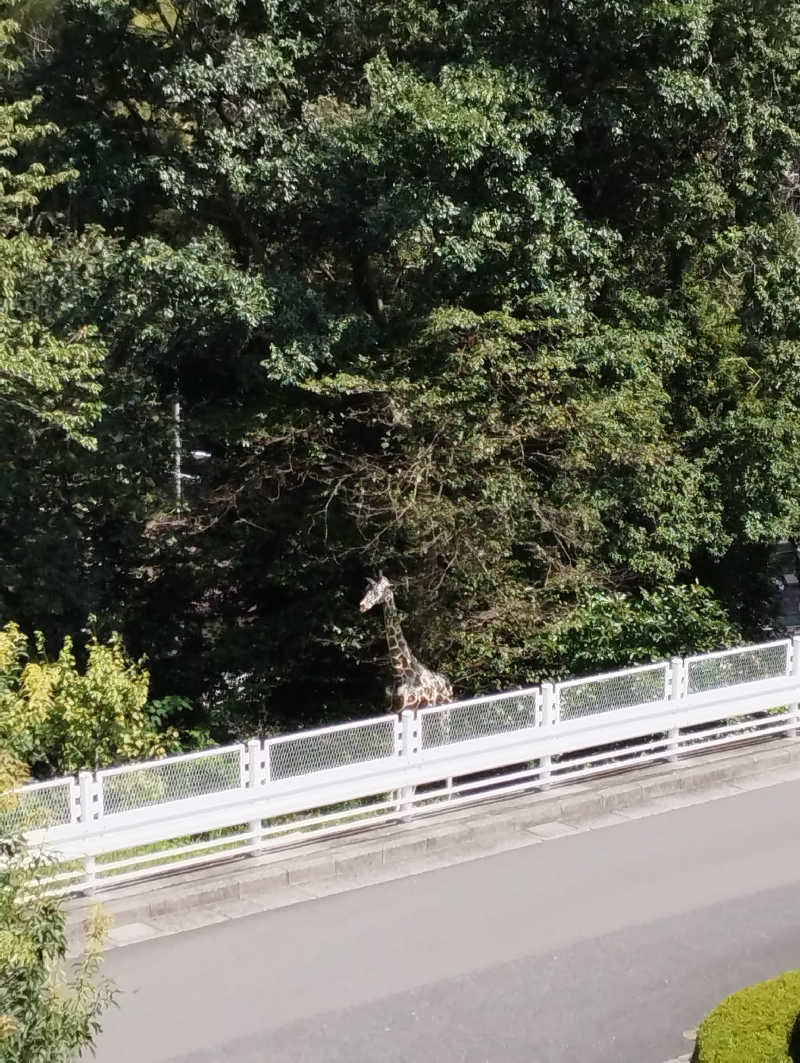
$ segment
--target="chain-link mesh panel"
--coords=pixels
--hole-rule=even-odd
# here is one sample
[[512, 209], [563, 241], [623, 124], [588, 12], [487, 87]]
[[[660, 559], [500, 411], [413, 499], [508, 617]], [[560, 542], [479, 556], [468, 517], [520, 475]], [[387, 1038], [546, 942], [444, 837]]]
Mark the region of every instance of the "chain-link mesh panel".
[[180, 757], [168, 758], [160, 762], [97, 773], [100, 785], [103, 815], [107, 816], [159, 804], [237, 789], [241, 787], [243, 748], [238, 746]]
[[0, 807], [0, 831], [14, 829], [34, 830], [71, 823], [72, 780], [67, 779], [23, 787], [8, 796]]
[[720, 654], [687, 659], [687, 693], [692, 694], [748, 682], [780, 677], [788, 674], [790, 645], [788, 641], [764, 646], [747, 647]]
[[567, 681], [556, 685], [560, 700], [560, 719], [565, 721], [642, 704], [661, 701], [667, 697], [667, 678], [669, 665], [663, 663], [627, 672], [616, 673], [591, 679]]
[[366, 724], [314, 732], [306, 736], [271, 740], [267, 743], [269, 750], [271, 779], [279, 780], [378, 759], [393, 757], [395, 753], [395, 717], [389, 717]]
[[479, 699], [449, 707], [440, 707], [433, 710], [425, 710], [420, 715], [420, 736], [422, 749], [438, 747], [536, 726], [536, 691], [527, 691], [504, 698]]

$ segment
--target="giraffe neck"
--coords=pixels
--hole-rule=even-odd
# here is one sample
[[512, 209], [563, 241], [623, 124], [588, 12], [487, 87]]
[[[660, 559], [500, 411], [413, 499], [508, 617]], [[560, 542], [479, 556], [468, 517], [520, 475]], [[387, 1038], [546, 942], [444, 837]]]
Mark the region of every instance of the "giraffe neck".
[[387, 641], [393, 670], [398, 677], [403, 677], [415, 669], [416, 662], [409, 648], [401, 628], [393, 595], [390, 591], [383, 603], [384, 607], [384, 618]]

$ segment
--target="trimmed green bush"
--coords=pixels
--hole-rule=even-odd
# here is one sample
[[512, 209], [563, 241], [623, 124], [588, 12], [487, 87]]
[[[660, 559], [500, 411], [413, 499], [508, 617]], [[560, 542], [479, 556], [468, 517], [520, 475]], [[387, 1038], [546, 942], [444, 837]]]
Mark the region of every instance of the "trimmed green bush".
[[800, 971], [790, 971], [775, 978], [744, 989], [730, 996], [708, 1015], [699, 1028], [692, 1063], [798, 1063], [800, 1057], [796, 1027], [800, 1010]]

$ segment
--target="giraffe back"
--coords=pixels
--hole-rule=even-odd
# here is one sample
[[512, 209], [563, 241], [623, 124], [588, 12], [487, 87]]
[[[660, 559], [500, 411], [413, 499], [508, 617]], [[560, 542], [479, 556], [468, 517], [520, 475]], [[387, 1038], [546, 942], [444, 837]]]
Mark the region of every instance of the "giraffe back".
[[421, 666], [419, 671], [406, 677], [393, 689], [391, 703], [393, 711], [400, 712], [406, 709], [416, 711], [420, 708], [446, 704], [453, 700], [452, 688], [446, 677]]

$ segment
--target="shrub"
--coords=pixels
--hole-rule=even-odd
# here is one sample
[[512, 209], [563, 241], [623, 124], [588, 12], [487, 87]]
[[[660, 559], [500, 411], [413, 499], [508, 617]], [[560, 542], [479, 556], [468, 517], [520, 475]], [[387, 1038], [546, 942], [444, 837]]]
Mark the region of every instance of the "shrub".
[[[42, 853], [28, 848], [22, 833], [3, 831], [3, 855], [0, 861], [0, 1062], [5, 1063], [69, 1063], [93, 1050], [103, 1012], [115, 999], [115, 988], [100, 975], [103, 941], [111, 919], [97, 906], [87, 922], [85, 948], [82, 955], [67, 958], [66, 912], [60, 900], [47, 895], [42, 875], [48, 870], [48, 860]], [[24, 782], [19, 764], [0, 750], [0, 824], [15, 818], [15, 799], [8, 791]]]
[[78, 668], [71, 640], [66, 638], [56, 659], [47, 659], [41, 634], [35, 634], [35, 649], [31, 651], [28, 639], [13, 622], [0, 629], [0, 748], [43, 773], [61, 774], [128, 761], [161, 757], [180, 748], [176, 731], [170, 727], [160, 732], [147, 712], [149, 676], [141, 661], [130, 661], [117, 634], [104, 644], [92, 636], [85, 647], [86, 668]]
[[800, 1057], [797, 1051], [795, 1028], [800, 1010], [800, 971], [790, 971], [778, 977], [744, 989], [730, 996], [705, 1018], [699, 1029], [692, 1063], [797, 1063]]

